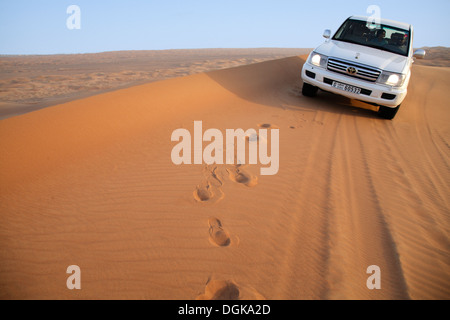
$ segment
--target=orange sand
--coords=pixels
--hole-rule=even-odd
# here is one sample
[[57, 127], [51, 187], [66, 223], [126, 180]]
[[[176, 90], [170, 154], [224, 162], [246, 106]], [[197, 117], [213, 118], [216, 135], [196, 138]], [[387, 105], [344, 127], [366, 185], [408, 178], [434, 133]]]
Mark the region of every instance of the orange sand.
[[[145, 84], [82, 99], [0, 121], [0, 299], [208, 299], [212, 298], [271, 299], [450, 299], [450, 128], [449, 98], [450, 68], [414, 65], [408, 96], [394, 121], [379, 119], [370, 106], [326, 93], [312, 100], [301, 96], [300, 72], [305, 56], [287, 58]], [[257, 128], [263, 123], [280, 129], [280, 170], [276, 176], [259, 176], [260, 165], [189, 165], [175, 166], [171, 160], [171, 133], [178, 128], [193, 130], [194, 120], [202, 120], [205, 129]], [[372, 264], [381, 267], [382, 290], [368, 290], [366, 268]], [[66, 268], [77, 264], [81, 270], [81, 290], [68, 290]]]

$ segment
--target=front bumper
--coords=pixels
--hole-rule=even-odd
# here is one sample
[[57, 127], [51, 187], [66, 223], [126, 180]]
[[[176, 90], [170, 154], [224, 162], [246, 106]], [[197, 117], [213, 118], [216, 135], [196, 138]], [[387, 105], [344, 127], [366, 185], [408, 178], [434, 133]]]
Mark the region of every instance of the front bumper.
[[[397, 88], [370, 82], [358, 79], [311, 65], [310, 63], [306, 62], [303, 67], [302, 72], [302, 80], [311, 85], [318, 87], [323, 90], [361, 101], [380, 106], [390, 107], [394, 108], [401, 104], [405, 98], [407, 93], [407, 80], [402, 87]], [[333, 81], [356, 87], [362, 89], [360, 94], [345, 91], [332, 86]]]

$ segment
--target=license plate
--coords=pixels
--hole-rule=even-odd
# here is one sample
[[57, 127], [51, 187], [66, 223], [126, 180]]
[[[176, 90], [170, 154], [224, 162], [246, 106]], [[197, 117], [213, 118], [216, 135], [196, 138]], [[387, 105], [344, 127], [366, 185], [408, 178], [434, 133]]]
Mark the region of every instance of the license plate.
[[333, 80], [332, 86], [338, 89], [349, 92], [357, 94], [360, 94], [361, 90], [360, 88], [349, 85], [342, 83], [334, 81]]

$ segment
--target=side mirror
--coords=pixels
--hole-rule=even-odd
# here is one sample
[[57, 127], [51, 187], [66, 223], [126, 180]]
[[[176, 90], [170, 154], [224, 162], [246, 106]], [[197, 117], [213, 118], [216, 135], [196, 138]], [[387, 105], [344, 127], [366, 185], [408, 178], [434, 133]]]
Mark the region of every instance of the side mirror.
[[323, 37], [327, 39], [329, 39], [331, 36], [331, 31], [328, 29], [326, 29], [323, 34]]
[[424, 59], [425, 55], [426, 55], [426, 51], [422, 49], [417, 49], [419, 50], [414, 51], [413, 56], [414, 57], [418, 59]]

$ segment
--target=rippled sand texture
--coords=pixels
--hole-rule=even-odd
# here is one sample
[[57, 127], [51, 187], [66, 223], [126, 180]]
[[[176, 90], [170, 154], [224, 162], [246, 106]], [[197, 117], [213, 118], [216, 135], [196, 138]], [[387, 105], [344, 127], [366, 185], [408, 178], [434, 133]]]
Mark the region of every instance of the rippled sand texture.
[[[407, 98], [393, 122], [378, 118], [373, 107], [323, 92], [313, 99], [301, 96], [300, 71], [306, 57], [302, 55], [144, 84], [73, 101], [0, 121], [0, 299], [244, 299], [450, 299], [450, 113], [449, 106], [450, 68], [415, 64]], [[170, 154], [175, 143], [170, 140], [173, 130], [184, 128], [193, 132], [194, 121], [203, 121], [203, 128], [230, 129], [280, 130], [280, 170], [275, 176], [260, 176], [261, 164], [195, 165], [173, 165]], [[77, 264], [81, 270], [81, 290], [68, 290], [66, 268]], [[368, 290], [366, 268], [378, 265], [381, 271], [381, 290]], [[245, 138], [261, 141], [258, 135]]]

